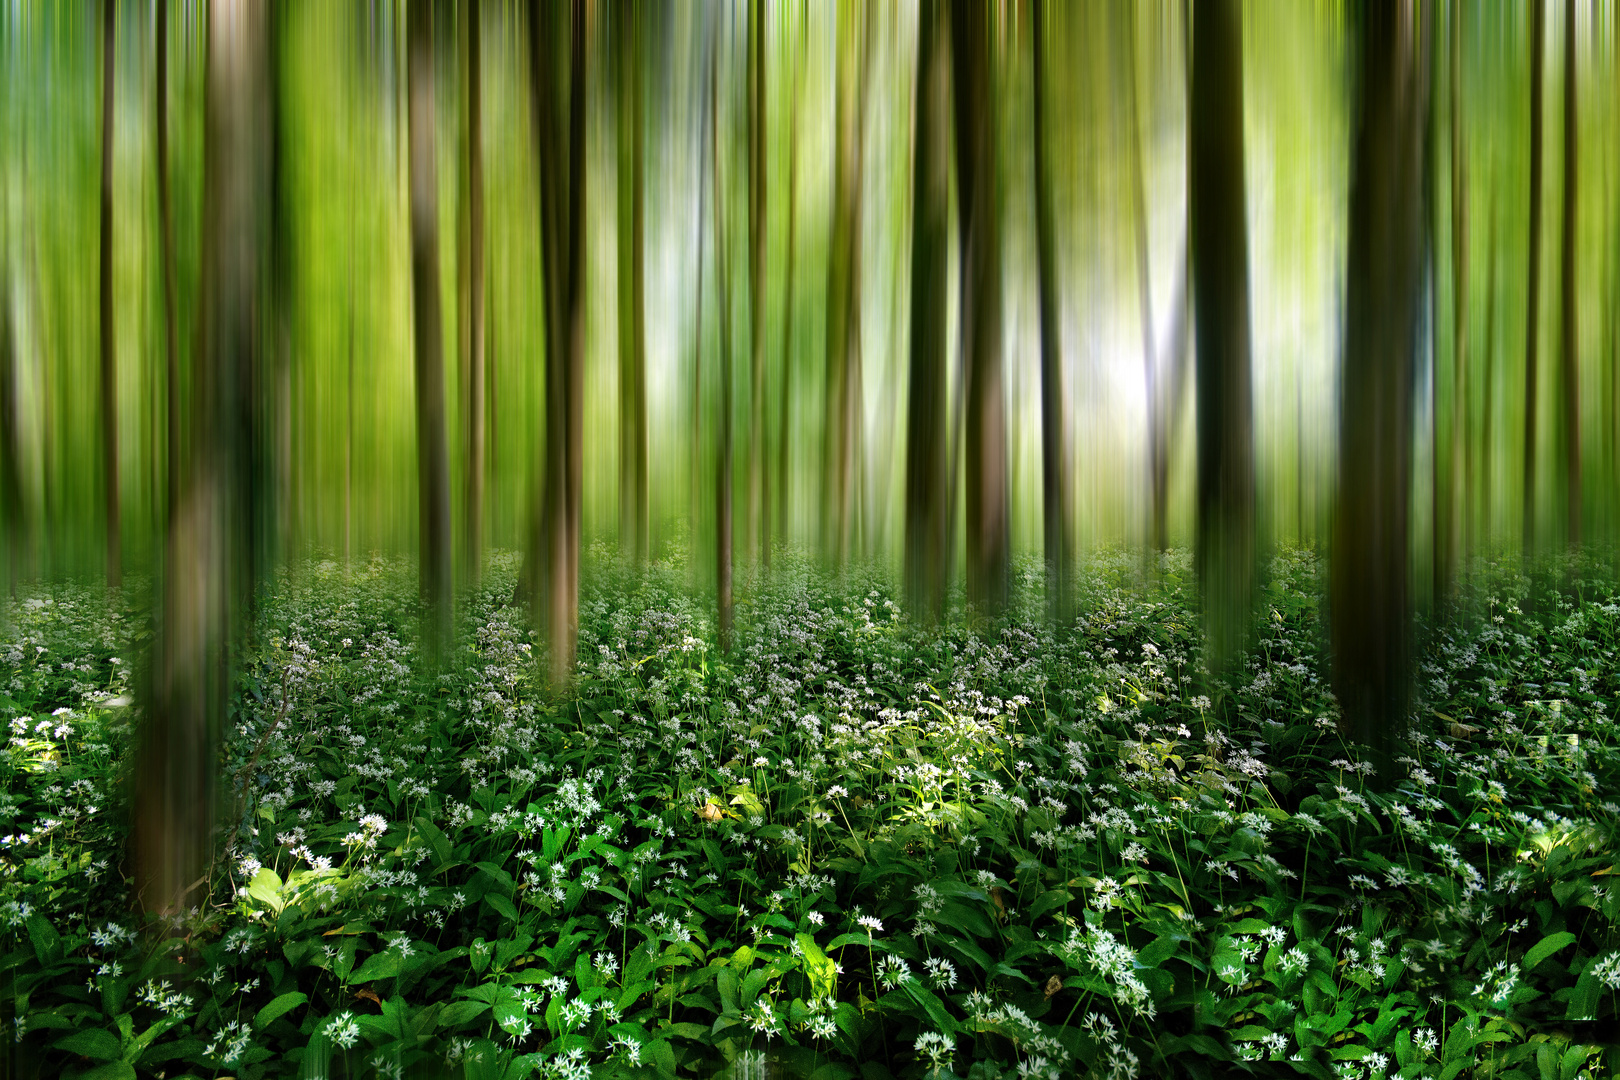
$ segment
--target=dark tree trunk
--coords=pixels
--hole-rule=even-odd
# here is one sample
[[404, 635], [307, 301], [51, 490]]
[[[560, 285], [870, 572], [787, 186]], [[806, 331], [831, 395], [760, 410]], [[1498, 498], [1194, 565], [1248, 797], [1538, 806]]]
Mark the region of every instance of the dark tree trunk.
[[839, 12], [839, 54], [838, 59], [832, 235], [828, 267], [826, 336], [827, 364], [824, 482], [824, 552], [840, 568], [849, 558], [855, 514], [861, 394], [861, 254], [859, 249], [865, 90], [865, 61], [868, 50], [859, 14], [850, 5]]
[[913, 219], [911, 250], [910, 358], [906, 461], [905, 566], [908, 603], [918, 619], [936, 623], [943, 615], [948, 576], [949, 481], [945, 449], [948, 430], [945, 310], [947, 301], [950, 159], [950, 81], [948, 25], [937, 0], [922, 0], [919, 11], [912, 201]]
[[1197, 357], [1197, 541], [1195, 557], [1203, 594], [1207, 654], [1211, 671], [1222, 671], [1240, 655], [1245, 637], [1255, 581], [1255, 498], [1243, 121], [1242, 11], [1235, 0], [1203, 0], [1195, 5], [1188, 163]]
[[439, 281], [433, 34], [431, 4], [411, 3], [408, 15], [409, 140], [411, 193], [411, 249], [419, 506], [420, 589], [427, 611], [423, 628], [433, 653], [438, 656], [448, 643], [453, 614], [448, 469], [444, 390], [443, 333]]
[[951, 29], [956, 131], [959, 208], [963, 217], [961, 246], [965, 278], [961, 307], [965, 323], [961, 337], [969, 359], [966, 398], [966, 442], [967, 598], [981, 614], [996, 615], [1005, 609], [1010, 583], [1007, 440], [1001, 349], [1002, 260], [1000, 226], [1001, 209], [993, 31], [990, 9], [961, 2], [953, 7]]
[[132, 849], [138, 900], [147, 911], [173, 915], [195, 905], [212, 868], [217, 795], [216, 756], [228, 696], [232, 614], [241, 609], [246, 573], [234, 573], [249, 542], [239, 504], [254, 499], [251, 439], [241, 403], [253, 384], [259, 258], [253, 239], [261, 235], [260, 208], [267, 205], [268, 81], [262, 52], [267, 30], [261, 7], [225, 1], [209, 9], [208, 26], [200, 347], [193, 369], [193, 413], [180, 497], [168, 534], [147, 722], [143, 730], [133, 809]]
[[619, 359], [620, 546], [622, 554], [638, 567], [646, 565], [649, 545], [649, 493], [647, 471], [647, 411], [645, 357], [643, 245], [644, 241], [643, 110], [641, 59], [641, 15], [633, 2], [620, 3], [621, 35], [619, 53], [618, 179]]
[[785, 537], [788, 531], [790, 505], [788, 487], [788, 473], [791, 446], [789, 401], [794, 380], [795, 280], [797, 213], [799, 103], [802, 92], [807, 15], [801, 10], [799, 50], [795, 55], [790, 124], [787, 199], [787, 225], [783, 301], [783, 328], [778, 405], [776, 476], [774, 488], [776, 533]]
[[1536, 455], [1539, 328], [1540, 258], [1541, 236], [1544, 51], [1545, 0], [1534, 0], [1530, 116], [1529, 207], [1528, 269], [1526, 291], [1527, 310], [1525, 347], [1524, 428], [1522, 509], [1523, 548], [1527, 554], [1534, 549], [1536, 537], [1535, 459]]
[[[1043, 542], [1045, 565], [1047, 619], [1058, 625], [1070, 615], [1071, 532], [1073, 527], [1072, 486], [1068, 477], [1066, 416], [1060, 327], [1061, 323], [1050, 154], [1048, 147], [1045, 62], [1046, 7], [1042, 0], [1035, 0], [1032, 10], [1033, 108], [1033, 135], [1038, 297], [1041, 349]], [[1139, 214], [1145, 222], [1145, 207]]]
[[1561, 290], [1561, 338], [1562, 432], [1564, 448], [1565, 542], [1573, 547], [1582, 543], [1582, 473], [1577, 262], [1579, 173], [1576, 22], [1578, 12], [1573, 2], [1565, 7], [1563, 218]]
[[105, 531], [105, 576], [108, 587], [121, 586], [121, 511], [115, 315], [113, 289], [114, 214], [112, 196], [112, 177], [114, 146], [116, 22], [116, 0], [102, 0], [102, 84], [99, 283], [99, 388]]
[[1351, 189], [1339, 481], [1330, 588], [1333, 678], [1345, 735], [1369, 747], [1376, 785], [1393, 785], [1395, 748], [1408, 720], [1412, 604], [1407, 570], [1413, 391], [1418, 355], [1426, 253], [1424, 181], [1428, 80], [1428, 16], [1407, 1], [1363, 8], [1359, 116]]

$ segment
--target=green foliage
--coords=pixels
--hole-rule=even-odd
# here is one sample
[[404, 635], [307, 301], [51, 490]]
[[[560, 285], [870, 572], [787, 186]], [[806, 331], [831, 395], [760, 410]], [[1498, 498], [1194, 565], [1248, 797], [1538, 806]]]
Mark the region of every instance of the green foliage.
[[457, 660], [431, 675], [417, 669], [410, 568], [379, 562], [348, 580], [331, 564], [301, 567], [263, 607], [255, 648], [243, 655], [222, 769], [231, 780], [229, 839], [206, 906], [174, 924], [138, 926], [120, 873], [130, 724], [120, 638], [134, 624], [67, 587], [13, 604], [1, 678], [12, 722], [0, 857], [0, 995], [24, 1076], [458, 1077], [747, 1075], [760, 1066], [803, 1077], [1060, 1075], [1569, 1077], [1597, 1074], [1611, 1052], [1590, 1041], [1615, 1020], [1620, 971], [1613, 823], [1616, 592], [1603, 579], [1571, 573], [1580, 593], [1521, 611], [1525, 579], [1482, 566], [1476, 616], [1434, 630], [1421, 670], [1423, 711], [1394, 790], [1377, 794], [1337, 732], [1322, 673], [1317, 560], [1294, 551], [1276, 559], [1246, 667], [1229, 682], [1204, 687], [1186, 566], [1170, 556], [1158, 591], [1136, 592], [1134, 557], [1100, 558], [1082, 581], [1084, 617], [1060, 635], [1039, 626], [1040, 597], [1022, 594], [1000, 624], [924, 630], [909, 623], [881, 578], [829, 583], [799, 564], [753, 584], [730, 658], [716, 655], [706, 614], [683, 593], [680, 566], [587, 588], [574, 693], [545, 697], [522, 614], [502, 606], [515, 566], [499, 559], [463, 621]]

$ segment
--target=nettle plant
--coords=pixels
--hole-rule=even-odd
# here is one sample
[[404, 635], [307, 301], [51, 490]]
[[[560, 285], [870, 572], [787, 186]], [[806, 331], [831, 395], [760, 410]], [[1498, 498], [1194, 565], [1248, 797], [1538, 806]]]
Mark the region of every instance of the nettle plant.
[[883, 574], [854, 572], [838, 583], [791, 559], [746, 588], [733, 652], [723, 657], [680, 564], [604, 573], [582, 598], [577, 678], [568, 697], [546, 696], [524, 614], [505, 606], [517, 565], [497, 557], [480, 594], [465, 599], [455, 656], [429, 672], [413, 648], [415, 580], [408, 565], [310, 563], [277, 584], [238, 671], [225, 753], [224, 843], [206, 904], [171, 923], [143, 924], [131, 908], [124, 851], [133, 724], [128, 671], [147, 624], [89, 591], [57, 586], [9, 604], [0, 661], [10, 738], [0, 762], [0, 1012], [13, 1075], [79, 1077], [627, 1077], [792, 1075], [810, 1078], [1061, 1076], [1596, 1077], [1610, 1070], [1620, 964], [1614, 845], [1616, 598], [1612, 583], [1583, 564], [1555, 567], [1531, 614], [1531, 582], [1502, 566], [1476, 566], [1459, 616], [1428, 635], [1404, 780], [1382, 793], [1337, 732], [1318, 615], [1322, 567], [1308, 551], [1275, 559], [1245, 668], [1224, 683], [1205, 685], [1187, 558], [1167, 555], [1147, 588], [1134, 552], [1098, 556], [1081, 583], [1083, 617], [1058, 635], [1040, 625], [1039, 567], [1021, 568], [1022, 591], [1003, 621], [913, 626]]

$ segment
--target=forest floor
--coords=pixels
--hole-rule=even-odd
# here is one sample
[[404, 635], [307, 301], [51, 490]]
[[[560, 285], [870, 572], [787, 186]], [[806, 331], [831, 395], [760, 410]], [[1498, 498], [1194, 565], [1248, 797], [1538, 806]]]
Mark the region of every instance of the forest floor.
[[1337, 730], [1320, 609], [1326, 567], [1312, 552], [1287, 550], [1272, 560], [1247, 659], [1226, 681], [1205, 680], [1189, 560], [1167, 554], [1148, 588], [1136, 553], [1099, 554], [1080, 580], [1080, 619], [1059, 633], [1042, 626], [1039, 564], [1020, 566], [1012, 611], [1001, 620], [916, 627], [882, 572], [824, 576], [803, 560], [779, 559], [770, 577], [743, 584], [733, 653], [718, 654], [710, 614], [679, 565], [602, 575], [581, 596], [578, 675], [565, 698], [545, 693], [524, 613], [508, 605], [517, 561], [497, 556], [458, 619], [459, 647], [437, 672], [419, 662], [413, 568], [404, 562], [304, 563], [278, 581], [240, 658], [223, 759], [225, 827], [208, 903], [159, 933], [133, 912], [125, 844], [143, 651], [152, 634], [137, 588], [111, 606], [99, 587], [44, 585], [8, 603], [0, 631], [0, 704], [11, 735], [0, 761], [0, 1019], [10, 1075], [22, 1077], [375, 1077], [794, 1076], [807, 1080], [1027, 1076], [1598, 1077], [1619, 1065], [1620, 893], [1616, 888], [1620, 594], [1605, 562], [1562, 564], [1531, 607], [1532, 581], [1504, 564], [1472, 567], [1453, 620], [1426, 626], [1403, 780], [1382, 792]]

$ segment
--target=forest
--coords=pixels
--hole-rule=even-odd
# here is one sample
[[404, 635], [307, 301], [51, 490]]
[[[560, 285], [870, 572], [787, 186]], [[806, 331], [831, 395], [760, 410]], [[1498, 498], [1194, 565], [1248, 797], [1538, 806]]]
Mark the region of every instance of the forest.
[[1620, 496], [1620, 12], [1605, 0], [684, 0], [89, 0], [0, 2], [0, 991], [0, 1080], [580, 1080], [905, 1080], [1271, 1076], [1595, 1080], [1620, 1070]]

